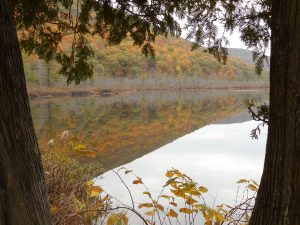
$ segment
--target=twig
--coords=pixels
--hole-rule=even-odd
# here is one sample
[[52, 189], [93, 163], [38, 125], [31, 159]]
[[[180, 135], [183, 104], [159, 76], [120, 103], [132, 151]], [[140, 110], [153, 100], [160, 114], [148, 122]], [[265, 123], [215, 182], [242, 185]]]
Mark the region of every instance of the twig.
[[131, 199], [132, 205], [133, 210], [135, 208], [134, 203], [133, 197], [129, 188], [121, 177], [118, 173], [119, 172], [117, 172], [113, 170], [112, 170], [118, 177], [126, 188], [127, 189]]

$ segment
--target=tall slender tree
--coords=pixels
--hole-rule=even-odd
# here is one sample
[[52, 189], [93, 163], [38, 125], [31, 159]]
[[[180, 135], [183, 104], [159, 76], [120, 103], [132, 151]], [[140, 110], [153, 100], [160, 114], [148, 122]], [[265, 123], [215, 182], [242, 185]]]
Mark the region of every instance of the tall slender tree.
[[266, 153], [263, 174], [257, 198], [255, 207], [250, 224], [255, 225], [261, 224], [268, 225], [293, 225], [300, 224], [300, 171], [299, 167], [300, 161], [300, 0], [272, 0], [272, 25], [271, 54], [270, 105], [269, 126]]
[[40, 154], [31, 116], [26, 88], [23, 65], [13, 15], [13, 9], [10, 0], [0, 0], [0, 108], [0, 206], [0, 224], [18, 225], [25, 224], [40, 224], [51, 225], [51, 219], [41, 160]]
[[[123, 1], [119, 8], [112, 2], [106, 1], [86, 0], [82, 1], [64, 0], [0, 0], [0, 116], [0, 224], [11, 225], [44, 225], [51, 224], [51, 219], [40, 154], [31, 116], [19, 43], [27, 53], [35, 53], [47, 61], [54, 59], [62, 65], [61, 72], [67, 79], [67, 83], [75, 82], [76, 84], [91, 77], [92, 73], [92, 66], [88, 61], [93, 54], [86, 36], [98, 36], [107, 40], [109, 44], [118, 44], [130, 33], [135, 45], [141, 46], [144, 54], [153, 54], [153, 49], [149, 43], [154, 41], [156, 35], [166, 35], [170, 33], [174, 34], [178, 29], [175, 21], [168, 21], [174, 25], [171, 30], [164, 20], [159, 19], [155, 16], [160, 10], [158, 5], [150, 9], [145, 4], [143, 11], [149, 11], [147, 15], [139, 15], [133, 12], [130, 5]], [[66, 36], [71, 36], [73, 40], [70, 52], [65, 51], [61, 43]], [[95, 17], [91, 17], [92, 11], [97, 13]], [[91, 23], [90, 19], [95, 19], [95, 23]], [[20, 37], [18, 42], [17, 31]]]

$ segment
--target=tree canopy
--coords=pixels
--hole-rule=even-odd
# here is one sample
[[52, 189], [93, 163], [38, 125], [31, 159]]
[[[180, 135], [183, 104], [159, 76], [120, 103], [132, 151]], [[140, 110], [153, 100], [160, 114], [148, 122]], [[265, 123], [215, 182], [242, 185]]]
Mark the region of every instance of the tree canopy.
[[[180, 0], [173, 1], [163, 0], [135, 0], [131, 1], [119, 0], [112, 1], [108, 0], [38, 0], [26, 1], [14, 0], [14, 13], [21, 46], [27, 52], [36, 54], [47, 61], [54, 59], [61, 64], [60, 73], [67, 77], [67, 83], [75, 82], [77, 84], [82, 80], [86, 80], [93, 75], [93, 67], [91, 59], [93, 52], [88, 39], [92, 37], [99, 37], [105, 39], [108, 45], [116, 45], [121, 43], [126, 37], [130, 36], [134, 45], [141, 47], [141, 52], [145, 55], [155, 55], [155, 50], [152, 45], [158, 35], [166, 36], [171, 35], [177, 37], [181, 35], [183, 29], [187, 30], [187, 38], [193, 41], [192, 49], [196, 49], [203, 45], [207, 47], [206, 51], [214, 55], [219, 62], [225, 63], [228, 55], [226, 47], [229, 43], [226, 36], [236, 29], [240, 31], [243, 42], [254, 51], [253, 57], [256, 64], [256, 71], [260, 74], [265, 58], [265, 54], [269, 44], [270, 38], [271, 12], [271, 0], [248, 1], [244, 0], [203, 0], [199, 1], [193, 0], [184, 1]], [[64, 39], [69, 36], [73, 39], [71, 48], [64, 48]], [[223, 27], [222, 32], [218, 27]]]

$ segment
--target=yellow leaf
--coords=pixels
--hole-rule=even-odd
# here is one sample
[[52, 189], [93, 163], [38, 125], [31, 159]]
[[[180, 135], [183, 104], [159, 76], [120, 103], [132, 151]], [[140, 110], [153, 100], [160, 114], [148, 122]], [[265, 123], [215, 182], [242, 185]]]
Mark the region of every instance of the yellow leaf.
[[143, 194], [150, 196], [148, 197], [151, 198], [151, 193], [147, 192], [143, 192]]
[[200, 192], [205, 193], [209, 190], [205, 187], [203, 186], [201, 186], [198, 188]]
[[133, 184], [143, 184], [142, 179], [138, 177], [138, 179], [133, 181]]
[[167, 216], [173, 217], [177, 218], [178, 216], [178, 215], [173, 209], [169, 209], [171, 210], [167, 213]]
[[171, 182], [170, 185], [174, 188], [178, 188], [177, 184], [175, 183], [177, 182]]
[[201, 192], [194, 189], [188, 192], [189, 193], [192, 195], [197, 196], [201, 195]]
[[190, 197], [190, 198], [187, 199], [186, 203], [190, 205], [193, 205], [198, 202], [194, 199]]
[[146, 212], [145, 215], [152, 216], [155, 214], [156, 210], [153, 210]]
[[174, 170], [175, 175], [179, 177], [183, 176], [183, 174], [177, 170]]
[[174, 178], [170, 178], [163, 187], [165, 187], [169, 185], [171, 185], [173, 187], [177, 187], [176, 180], [177, 179], [175, 176]]
[[170, 202], [170, 204], [176, 207], [177, 207], [177, 203], [173, 202]]
[[179, 197], [183, 197], [184, 199], [185, 194], [183, 190], [177, 189], [170, 189], [171, 192], [175, 194], [175, 195]]
[[198, 209], [202, 209], [206, 207], [202, 204], [198, 204], [193, 206], [197, 208]]
[[118, 225], [116, 224], [128, 225], [128, 220], [127, 216], [123, 213], [115, 213], [110, 215], [107, 221], [107, 225]]
[[178, 211], [185, 213], [186, 214], [191, 214], [193, 211], [187, 208], [182, 208]]
[[174, 174], [173, 172], [169, 171], [167, 171], [166, 174], [167, 177], [171, 178]]
[[208, 225], [212, 225], [212, 219], [210, 215], [204, 210], [202, 210], [203, 217], [205, 218], [206, 223], [204, 224]]
[[144, 207], [149, 208], [153, 207], [153, 204], [151, 203], [143, 203], [139, 205], [138, 208], [143, 208]]
[[86, 182], [87, 187], [88, 186], [92, 186], [94, 183], [94, 181], [92, 180], [90, 180]]
[[215, 216], [217, 224], [218, 223], [225, 221], [225, 219], [220, 213], [215, 211]]
[[212, 220], [208, 215], [206, 216], [205, 217], [206, 222], [205, 225], [212, 225]]
[[164, 211], [164, 207], [162, 205], [158, 204], [154, 206], [156, 207], [156, 208], [162, 211]]
[[94, 187], [91, 187], [90, 197], [94, 197], [98, 196], [102, 191], [103, 193], [103, 189], [101, 187], [97, 186], [92, 186]]
[[87, 146], [81, 143], [79, 144], [77, 144], [74, 148], [75, 151], [79, 151], [85, 149], [86, 147]]
[[170, 196], [166, 195], [161, 195], [160, 197], [168, 199], [170, 199]]
[[241, 180], [237, 181], [238, 185], [240, 183], [247, 183], [249, 181], [245, 179], [239, 179]]
[[251, 184], [249, 184], [248, 187], [250, 190], [257, 192], [258, 190], [258, 189], [255, 185]]

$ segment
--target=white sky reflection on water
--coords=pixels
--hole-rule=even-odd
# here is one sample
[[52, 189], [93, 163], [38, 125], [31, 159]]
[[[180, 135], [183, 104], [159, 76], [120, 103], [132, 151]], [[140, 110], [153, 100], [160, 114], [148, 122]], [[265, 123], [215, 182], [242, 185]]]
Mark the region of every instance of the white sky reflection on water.
[[[253, 179], [259, 182], [262, 173], [267, 132], [265, 128], [257, 141], [250, 138], [250, 131], [257, 126], [257, 122], [251, 121], [242, 123], [210, 125], [202, 128], [192, 133], [186, 135], [128, 164], [124, 165], [127, 169], [133, 170], [136, 174], [142, 178], [144, 182], [152, 193], [157, 196], [166, 181], [165, 172], [172, 167], [178, 169], [191, 177], [201, 185], [206, 186], [209, 191], [210, 198], [216, 198], [216, 203], [233, 203], [236, 195], [237, 186], [236, 181], [242, 178]], [[117, 177], [111, 171], [104, 174], [102, 179], [97, 179], [97, 183], [101, 185], [106, 191], [120, 200], [126, 203], [130, 204], [130, 198], [128, 193]], [[132, 182], [134, 178], [130, 175], [124, 175], [124, 180], [128, 185], [136, 202], [141, 202], [145, 201], [145, 197], [141, 194], [144, 190], [141, 185], [133, 185]]]

